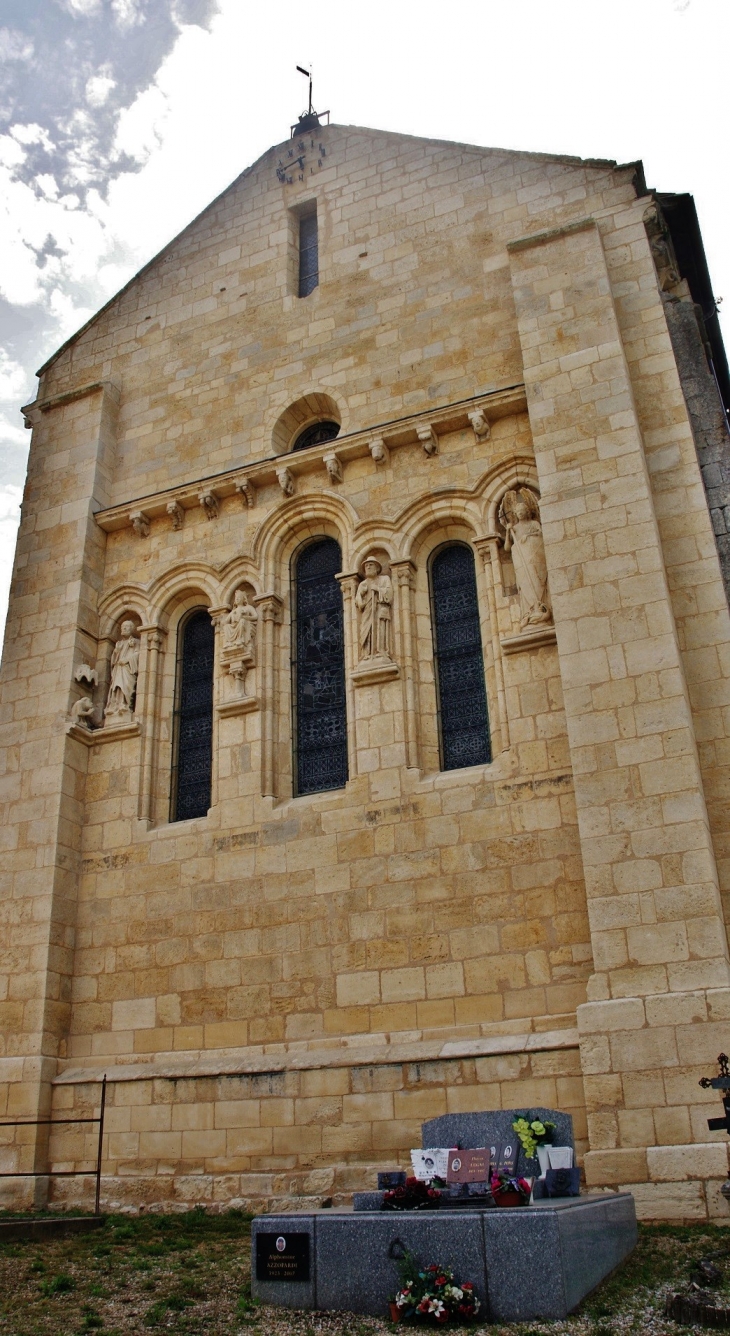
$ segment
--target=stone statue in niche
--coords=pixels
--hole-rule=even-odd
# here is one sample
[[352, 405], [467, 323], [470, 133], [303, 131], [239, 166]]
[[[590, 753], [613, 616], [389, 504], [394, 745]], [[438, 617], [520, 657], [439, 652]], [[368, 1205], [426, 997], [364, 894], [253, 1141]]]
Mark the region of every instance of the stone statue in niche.
[[236, 685], [234, 691], [241, 699], [245, 694], [246, 677], [249, 669], [255, 667], [256, 655], [256, 640], [258, 625], [258, 611], [252, 604], [245, 589], [240, 588], [235, 591], [232, 610], [223, 618], [221, 625], [222, 636], [221, 659], [225, 669]]
[[135, 695], [140, 655], [140, 640], [135, 634], [135, 624], [128, 620], [121, 624], [121, 638], [116, 642], [111, 661], [111, 677], [108, 695], [104, 713], [105, 722], [113, 725], [128, 722], [131, 718], [131, 713]]
[[223, 622], [223, 649], [227, 651], [236, 651], [240, 656], [249, 660], [250, 665], [254, 664], [258, 613], [252, 605], [245, 590], [239, 589], [235, 591], [233, 607]]
[[392, 583], [389, 576], [382, 573], [382, 564], [372, 556], [364, 560], [364, 577], [358, 587], [355, 597], [355, 603], [360, 616], [359, 629], [359, 656], [361, 661], [376, 658], [391, 660]]
[[520, 627], [523, 631], [530, 627], [551, 624], [553, 619], [548, 585], [546, 561], [538, 500], [534, 493], [525, 486], [505, 493], [498, 517], [505, 529], [505, 550], [512, 558], [520, 601]]

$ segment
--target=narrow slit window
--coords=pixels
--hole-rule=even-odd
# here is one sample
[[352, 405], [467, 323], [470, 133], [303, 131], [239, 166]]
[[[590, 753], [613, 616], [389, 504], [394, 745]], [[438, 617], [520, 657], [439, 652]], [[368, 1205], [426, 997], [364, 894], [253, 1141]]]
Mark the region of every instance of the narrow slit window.
[[293, 664], [295, 715], [294, 726], [294, 772], [297, 795], [343, 788], [348, 778], [347, 731], [345, 688], [343, 594], [334, 575], [341, 570], [341, 552], [336, 540], [324, 538], [306, 547], [296, 561], [293, 573], [295, 586], [293, 604], [296, 611], [293, 632]]
[[208, 610], [201, 609], [190, 616], [181, 628], [178, 645], [177, 684], [174, 736], [174, 758], [172, 778], [171, 821], [179, 821], [207, 815], [211, 800], [213, 701], [214, 630]]
[[438, 551], [431, 565], [432, 610], [441, 757], [441, 766], [444, 771], [491, 762], [491, 751], [474, 559], [472, 551], [463, 544], [452, 544]]
[[299, 297], [306, 297], [318, 286], [319, 280], [318, 247], [318, 236], [317, 213], [313, 212], [299, 218], [299, 280], [298, 291]]

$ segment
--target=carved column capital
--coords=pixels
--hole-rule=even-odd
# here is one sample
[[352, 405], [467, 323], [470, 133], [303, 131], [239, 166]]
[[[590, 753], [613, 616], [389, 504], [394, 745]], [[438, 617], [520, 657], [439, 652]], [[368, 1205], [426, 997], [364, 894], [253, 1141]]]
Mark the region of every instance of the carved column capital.
[[230, 611], [230, 607], [226, 604], [209, 608], [208, 612], [217, 631], [220, 624], [224, 617], [228, 615]]
[[338, 582], [343, 592], [343, 596], [352, 597], [355, 592], [360, 580], [359, 572], [341, 572], [336, 574], [335, 578]]
[[260, 609], [262, 621], [277, 624], [282, 621], [283, 601], [276, 593], [267, 593], [256, 597], [253, 601], [255, 606]]
[[485, 566], [490, 565], [492, 558], [492, 550], [502, 545], [503, 541], [502, 537], [497, 533], [492, 533], [480, 538], [474, 539], [473, 544], [474, 548], [481, 556]]
[[416, 565], [410, 558], [391, 562], [391, 571], [394, 575], [400, 588], [411, 588], [415, 587]]
[[160, 650], [163, 646], [167, 632], [159, 624], [144, 624], [139, 627], [140, 636], [144, 636], [145, 642], [148, 649], [155, 650]]

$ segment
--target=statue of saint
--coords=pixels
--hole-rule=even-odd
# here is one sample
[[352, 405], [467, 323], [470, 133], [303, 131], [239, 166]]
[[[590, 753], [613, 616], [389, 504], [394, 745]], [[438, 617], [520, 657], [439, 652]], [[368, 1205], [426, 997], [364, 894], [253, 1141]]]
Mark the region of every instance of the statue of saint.
[[525, 486], [505, 493], [499, 516], [505, 530], [505, 552], [511, 553], [520, 600], [520, 629], [552, 623], [553, 618], [548, 586], [547, 571], [539, 507], [535, 494]]
[[389, 576], [382, 573], [381, 563], [371, 556], [364, 563], [364, 578], [359, 585], [355, 597], [355, 603], [360, 615], [360, 660], [376, 657], [391, 658], [390, 640], [392, 607], [392, 583]]
[[121, 639], [116, 643], [111, 660], [111, 680], [104, 715], [106, 719], [130, 714], [135, 694], [140, 654], [140, 640], [135, 634], [135, 624], [131, 621], [124, 621], [121, 627]]
[[223, 622], [223, 649], [228, 650], [236, 650], [245, 658], [254, 659], [258, 616], [257, 610], [252, 606], [244, 589], [236, 589], [234, 596], [234, 606]]

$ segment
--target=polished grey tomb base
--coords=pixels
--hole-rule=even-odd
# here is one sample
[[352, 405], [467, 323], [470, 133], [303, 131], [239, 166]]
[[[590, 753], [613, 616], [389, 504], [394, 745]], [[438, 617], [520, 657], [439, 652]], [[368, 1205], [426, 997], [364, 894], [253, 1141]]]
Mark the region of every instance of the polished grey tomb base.
[[[335, 1310], [386, 1316], [388, 1302], [398, 1287], [397, 1263], [390, 1255], [400, 1244], [412, 1251], [423, 1265], [435, 1262], [452, 1267], [460, 1281], [472, 1280], [482, 1301], [482, 1320], [511, 1321], [564, 1317], [630, 1254], [638, 1236], [632, 1194], [620, 1193], [547, 1200], [519, 1208], [401, 1213], [354, 1211], [347, 1208], [257, 1217], [252, 1224], [252, 1292], [261, 1302], [302, 1309]], [[256, 1279], [256, 1234], [309, 1234], [310, 1281], [263, 1282]]]

